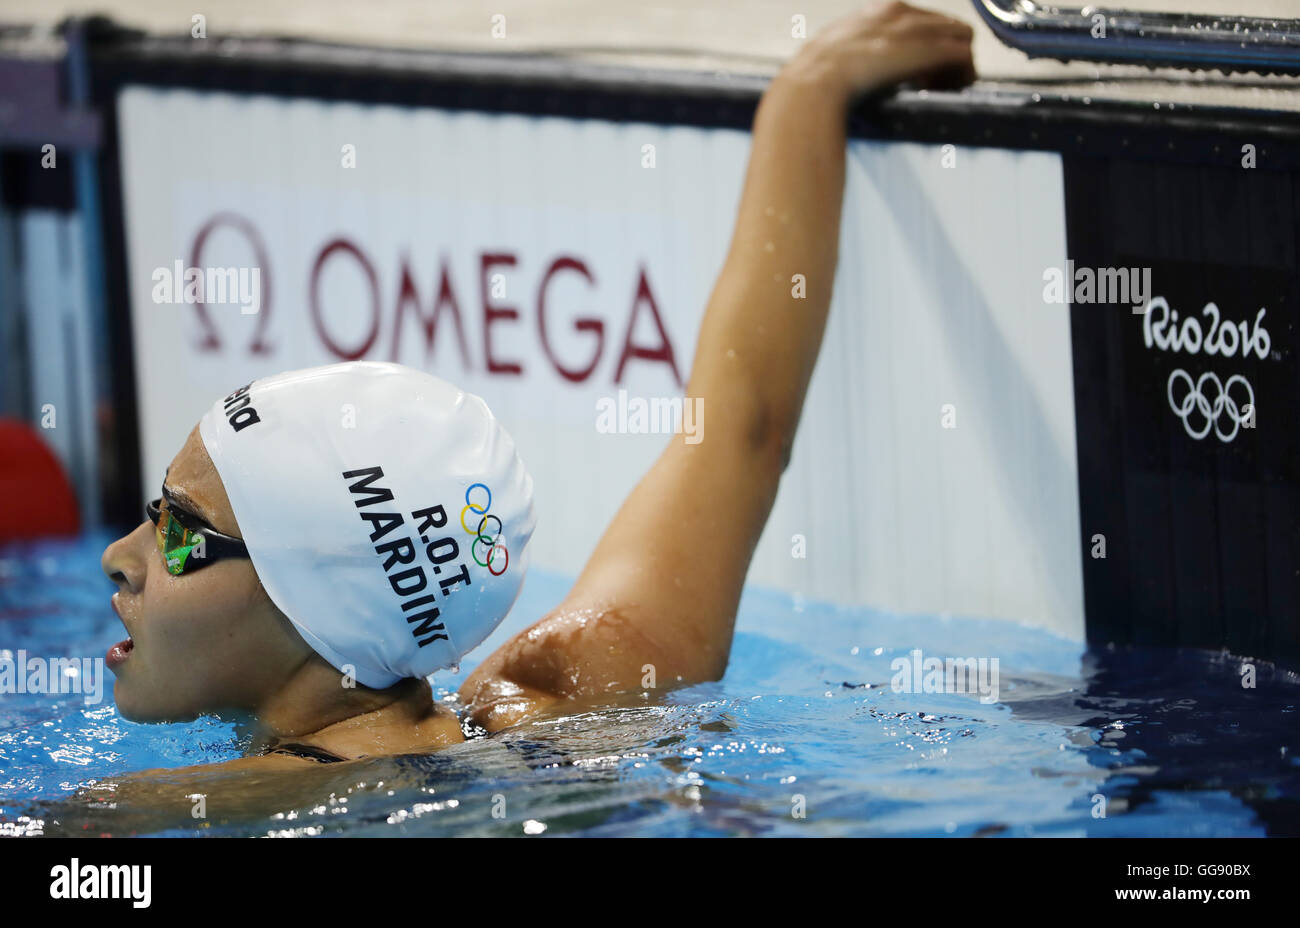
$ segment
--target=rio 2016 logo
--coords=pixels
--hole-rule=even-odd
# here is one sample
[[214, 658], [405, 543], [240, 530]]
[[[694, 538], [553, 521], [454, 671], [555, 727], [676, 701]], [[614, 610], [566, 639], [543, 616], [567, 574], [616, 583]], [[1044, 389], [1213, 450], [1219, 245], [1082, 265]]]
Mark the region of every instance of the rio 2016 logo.
[[[1214, 302], [1206, 303], [1200, 314], [1209, 326], [1205, 330], [1196, 315], [1188, 314], [1179, 319], [1179, 312], [1171, 309], [1165, 297], [1157, 296], [1147, 304], [1143, 321], [1143, 340], [1147, 349], [1192, 355], [1267, 359], [1272, 351], [1271, 335], [1263, 324], [1267, 308], [1261, 307], [1256, 314], [1253, 329], [1247, 321], [1236, 323], [1222, 320], [1220, 310]], [[1167, 377], [1166, 392], [1170, 409], [1182, 423], [1187, 434], [1195, 440], [1204, 439], [1212, 429], [1222, 443], [1231, 443], [1242, 428], [1254, 428], [1256, 408], [1254, 391], [1248, 379], [1241, 374], [1233, 374], [1224, 381], [1214, 372], [1208, 371], [1196, 376], [1178, 367]]]
[[[509, 566], [509, 552], [502, 542], [503, 528], [501, 520], [490, 512], [492, 500], [491, 490], [484, 483], [476, 483], [468, 487], [465, 494], [466, 504], [461, 513], [460, 520], [465, 533], [474, 537], [471, 547], [471, 554], [476, 563], [485, 568], [494, 576], [501, 576]], [[474, 499], [474, 489], [481, 489], [486, 496], [486, 501], [480, 503]], [[473, 518], [470, 513], [478, 516], [477, 527], [472, 527], [466, 521]], [[480, 556], [480, 544], [486, 550], [486, 560]], [[492, 521], [496, 525], [486, 531]]]

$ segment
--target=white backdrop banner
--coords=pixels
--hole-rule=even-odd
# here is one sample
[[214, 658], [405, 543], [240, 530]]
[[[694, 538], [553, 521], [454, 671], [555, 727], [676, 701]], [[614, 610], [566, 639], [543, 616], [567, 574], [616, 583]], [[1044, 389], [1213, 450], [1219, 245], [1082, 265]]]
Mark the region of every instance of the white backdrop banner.
[[[576, 574], [625, 495], [663, 447], [666, 435], [638, 431], [637, 406], [678, 397], [688, 376], [698, 324], [728, 246], [751, 136], [731, 130], [422, 109], [129, 87], [119, 97], [119, 124], [144, 487], [155, 488], [186, 435], [213, 400], [267, 373], [355, 358], [396, 361], [428, 370], [484, 397], [512, 434], [536, 481], [535, 565]], [[816, 598], [897, 610], [1007, 618], [1083, 636], [1081, 554], [1068, 307], [1043, 302], [1043, 269], [1065, 266], [1065, 239], [1060, 158], [1050, 154], [972, 148], [945, 160], [936, 146], [851, 142], [840, 268], [831, 320], [790, 468], [748, 579]]]

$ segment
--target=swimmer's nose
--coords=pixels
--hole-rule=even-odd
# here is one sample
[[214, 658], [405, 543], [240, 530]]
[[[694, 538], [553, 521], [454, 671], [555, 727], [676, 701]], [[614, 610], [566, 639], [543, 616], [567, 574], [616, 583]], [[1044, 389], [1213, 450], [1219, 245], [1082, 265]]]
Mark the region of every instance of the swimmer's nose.
[[132, 592], [138, 592], [143, 589], [147, 568], [147, 563], [140, 553], [142, 536], [152, 545], [153, 525], [146, 520], [136, 530], [112, 543], [106, 548], [101, 558], [101, 568], [107, 577], [121, 589]]

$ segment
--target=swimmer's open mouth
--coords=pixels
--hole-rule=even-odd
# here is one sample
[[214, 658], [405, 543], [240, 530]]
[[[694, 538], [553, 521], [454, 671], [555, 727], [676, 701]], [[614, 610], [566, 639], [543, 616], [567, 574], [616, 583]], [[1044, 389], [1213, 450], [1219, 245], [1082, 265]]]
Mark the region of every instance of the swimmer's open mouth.
[[[114, 669], [124, 663], [134, 648], [133, 638], [129, 637], [111, 646], [106, 652], [105, 659], [109, 668]], [[111, 601], [113, 609], [125, 627], [125, 621], [122, 616], [117, 600], [117, 594], [114, 595]]]
[[133, 651], [134, 645], [133, 640], [129, 637], [110, 647], [106, 653], [106, 662], [109, 668], [113, 669], [119, 666], [126, 661], [129, 655]]

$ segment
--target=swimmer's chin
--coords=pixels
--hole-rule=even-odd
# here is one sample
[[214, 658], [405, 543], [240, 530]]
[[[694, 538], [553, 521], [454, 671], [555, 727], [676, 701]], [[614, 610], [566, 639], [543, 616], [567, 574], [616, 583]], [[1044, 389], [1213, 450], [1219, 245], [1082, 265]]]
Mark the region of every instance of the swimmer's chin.
[[188, 710], [152, 703], [148, 700], [138, 698], [131, 691], [131, 687], [123, 687], [120, 680], [114, 685], [114, 699], [119, 716], [129, 721], [139, 723], [171, 723], [190, 722], [207, 713], [200, 710]]

